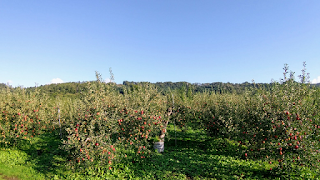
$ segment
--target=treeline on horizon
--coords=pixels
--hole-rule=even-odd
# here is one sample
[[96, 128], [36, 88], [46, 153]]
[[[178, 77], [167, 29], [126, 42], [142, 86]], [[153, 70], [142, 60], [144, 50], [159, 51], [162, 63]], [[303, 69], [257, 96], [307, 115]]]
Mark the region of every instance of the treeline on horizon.
[[[138, 88], [139, 85], [146, 84], [154, 85], [159, 91], [165, 94], [173, 90], [181, 90], [188, 91], [194, 93], [198, 93], [206, 92], [218, 94], [224, 94], [228, 93], [237, 94], [242, 94], [247, 90], [253, 88], [258, 88], [266, 90], [271, 90], [273, 83], [251, 83], [247, 82], [241, 83], [224, 83], [220, 82], [206, 83], [199, 83], [177, 82], [156, 82], [158, 83], [125, 81], [124, 80], [123, 84], [114, 84], [113, 88], [121, 93], [124, 93], [125, 89], [128, 90], [133, 91]], [[52, 97], [62, 96], [67, 97], [75, 97], [80, 96], [81, 92], [87, 91], [87, 86], [86, 82], [82, 82], [71, 82], [56, 84], [43, 85], [36, 87], [30, 87], [26, 88], [27, 92], [33, 91], [37, 88], [43, 93], [45, 93]], [[8, 87], [9, 86], [5, 84], [0, 82], [0, 90]], [[320, 83], [316, 84], [311, 84], [311, 87], [320, 87]], [[91, 83], [95, 83], [95, 81], [90, 81]], [[15, 88], [21, 88], [20, 86]]]

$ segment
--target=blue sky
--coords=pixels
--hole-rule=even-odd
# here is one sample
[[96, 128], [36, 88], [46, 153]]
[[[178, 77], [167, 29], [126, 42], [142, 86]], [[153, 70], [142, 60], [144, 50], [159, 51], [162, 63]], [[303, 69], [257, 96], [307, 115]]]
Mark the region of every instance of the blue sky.
[[0, 83], [9, 83], [14, 86], [21, 85], [25, 87], [48, 84], [52, 82], [71, 82], [95, 80], [95, 71], [99, 71], [104, 79], [109, 79], [109, 67], [113, 71], [116, 83], [120, 84], [124, 81], [174, 82], [185, 81], [193, 83], [229, 82], [234, 83], [251, 82], [252, 78], [257, 82], [269, 83], [273, 79], [277, 81], [283, 77], [283, 68], [285, 63], [289, 64], [290, 70], [294, 71], [297, 77], [301, 72], [303, 61], [307, 61], [307, 71], [314, 82], [320, 82], [320, 0], [301, 1], [295, 0], [270, 0], [266, 1], [246, 0], [241, 1], [237, 0], [173, 0], [144, 0], [98, 1], [66, 0], [45, 1], [35, 0], [29, 1], [1, 0], [0, 5]]

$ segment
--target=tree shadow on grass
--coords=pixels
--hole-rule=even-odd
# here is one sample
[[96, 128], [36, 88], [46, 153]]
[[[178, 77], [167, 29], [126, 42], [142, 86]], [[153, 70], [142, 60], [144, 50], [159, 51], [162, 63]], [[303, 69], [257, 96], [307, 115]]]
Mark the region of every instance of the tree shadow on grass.
[[165, 152], [162, 154], [155, 154], [150, 158], [141, 160], [130, 167], [134, 172], [137, 177], [147, 175], [156, 179], [178, 179], [182, 177], [189, 179], [199, 178], [201, 179], [205, 178], [228, 179], [255, 178], [260, 179], [272, 179], [276, 178], [260, 163], [262, 162], [241, 159], [235, 149], [239, 148], [236, 144], [231, 141], [226, 140], [222, 138], [213, 139], [209, 138], [205, 139], [197, 139], [196, 136], [199, 137], [199, 134], [191, 132], [177, 132], [177, 140], [175, 143], [175, 139], [171, 139], [165, 142]]
[[29, 159], [26, 161], [30, 161], [34, 166], [33, 169], [49, 177], [60, 173], [56, 170], [64, 166], [66, 157], [68, 156], [68, 153], [60, 148], [62, 144], [62, 142], [58, 133], [56, 132], [48, 133], [48, 132], [38, 136], [35, 141], [28, 141], [20, 142], [18, 146], [19, 149], [25, 152], [29, 155]]
[[[194, 131], [185, 131], [187, 132], [177, 131], [175, 132], [171, 130], [167, 132], [170, 134], [168, 135], [172, 138], [168, 139], [165, 145], [173, 147], [175, 146], [180, 147], [199, 147], [197, 148], [206, 152], [208, 151], [212, 154], [216, 154], [220, 155], [229, 156], [240, 159], [244, 157], [242, 157], [240, 152], [244, 149], [246, 148], [242, 147], [239, 147], [238, 143], [232, 140], [222, 137], [211, 137], [207, 136], [204, 132]], [[177, 137], [177, 141], [175, 141], [175, 136]]]

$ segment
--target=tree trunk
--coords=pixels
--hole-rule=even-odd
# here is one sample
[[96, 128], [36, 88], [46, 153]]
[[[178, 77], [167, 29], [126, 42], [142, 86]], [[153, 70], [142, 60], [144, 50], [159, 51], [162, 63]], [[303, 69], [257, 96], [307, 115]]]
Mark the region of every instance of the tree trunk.
[[165, 135], [167, 131], [166, 128], [167, 130], [167, 126], [169, 122], [170, 116], [172, 113], [172, 109], [170, 106], [167, 111], [167, 119], [168, 120], [164, 121], [163, 128], [161, 131], [159, 136], [160, 142], [164, 142]]

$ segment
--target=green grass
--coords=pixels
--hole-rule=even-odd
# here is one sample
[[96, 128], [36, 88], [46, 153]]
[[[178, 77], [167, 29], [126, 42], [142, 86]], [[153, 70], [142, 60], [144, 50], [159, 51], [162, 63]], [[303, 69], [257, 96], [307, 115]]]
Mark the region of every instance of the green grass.
[[27, 179], [44, 179], [45, 176], [44, 176], [36, 170], [29, 166], [32, 164], [28, 162], [28, 156], [25, 152], [18, 150], [6, 149], [2, 149], [0, 152], [0, 172], [1, 176], [4, 180], [5, 175], [7, 179], [9, 176], [10, 178]]
[[[270, 167], [275, 168], [276, 164], [271, 165], [265, 162], [242, 159], [237, 150], [239, 148], [236, 143], [230, 140], [222, 138], [210, 138], [198, 130], [189, 129], [185, 131], [178, 130], [174, 132], [173, 126], [169, 126], [168, 133], [165, 144], [165, 153], [154, 153], [150, 158], [140, 159], [128, 156], [119, 163], [115, 165], [111, 171], [89, 167], [80, 173], [76, 173], [70, 170], [64, 165], [67, 153], [60, 149], [60, 143], [58, 134], [45, 134], [34, 140], [30, 143], [29, 141], [22, 141], [18, 143], [17, 148], [12, 148], [8, 149], [2, 148], [0, 151], [0, 179], [33, 179], [130, 179], [280, 179], [280, 176], [274, 175], [270, 173]], [[315, 172], [306, 169], [295, 176], [291, 176], [292, 179], [315, 179]], [[177, 139], [175, 142], [175, 133]]]
[[236, 155], [237, 153], [232, 151], [235, 149], [235, 144], [229, 141], [220, 138], [214, 139], [209, 139], [203, 134], [198, 131], [189, 130], [184, 133], [180, 131], [177, 132], [177, 144], [175, 147], [175, 142], [173, 129], [169, 127], [169, 131], [171, 137], [165, 144], [165, 153], [156, 155], [139, 163], [139, 165], [134, 166], [135, 175], [147, 179], [150, 177], [154, 177], [157, 179], [185, 179], [189, 178], [194, 179], [239, 179], [248, 177], [252, 178], [261, 179], [265, 176], [267, 178], [274, 179], [274, 177], [270, 176], [266, 168], [270, 168], [268, 164], [259, 162], [242, 160]]

